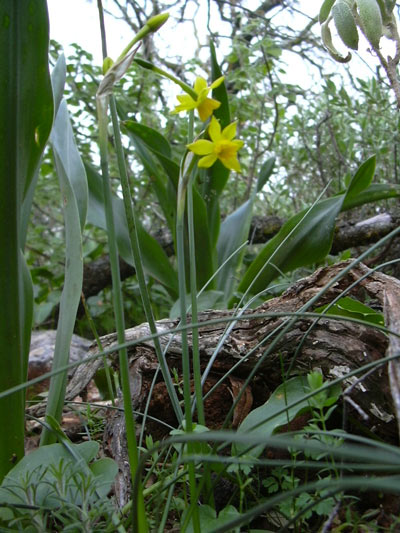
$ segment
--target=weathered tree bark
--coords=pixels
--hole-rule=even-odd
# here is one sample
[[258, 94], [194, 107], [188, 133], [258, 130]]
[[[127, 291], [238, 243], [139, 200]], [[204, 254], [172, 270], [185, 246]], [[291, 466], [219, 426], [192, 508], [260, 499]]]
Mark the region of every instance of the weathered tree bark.
[[[344, 377], [343, 385], [344, 393], [342, 407], [346, 409], [346, 428], [393, 443], [398, 443], [398, 433], [386, 363], [377, 366], [373, 372], [362, 371], [363, 366], [384, 357], [388, 348], [388, 338], [380, 329], [344, 320], [332, 319], [325, 315], [317, 319], [306, 316], [293, 317], [291, 313], [304, 310], [304, 306], [314, 299], [307, 311], [312, 311], [345, 294], [385, 312], [386, 322], [397, 329], [400, 304], [400, 281], [384, 274], [373, 271], [361, 264], [346, 272], [350, 262], [343, 262], [317, 271], [312, 275], [297, 282], [281, 296], [267, 301], [257, 309], [244, 311], [234, 320], [234, 311], [209, 311], [200, 314], [199, 343], [202, 371], [208, 365], [219, 342], [224, 339], [204, 386], [205, 394], [220, 380], [220, 384], [205, 401], [206, 423], [209, 428], [220, 428], [246, 380], [251, 378], [233, 415], [230, 427], [236, 427], [250, 410], [265, 402], [271, 393], [282, 381], [282, 367], [293, 374], [305, 374], [314, 369], [319, 369], [327, 380]], [[147, 324], [126, 330], [126, 341], [133, 344], [128, 348], [130, 367], [132, 399], [135, 410], [143, 412], [152, 380], [158, 364]], [[165, 424], [176, 427], [176, 420], [160, 373], [150, 401], [149, 415], [160, 421], [146, 421], [146, 430], [156, 439], [166, 436], [169, 431]], [[169, 367], [181, 372], [181, 333], [174, 331], [180, 321], [164, 319], [157, 322], [161, 343], [166, 350], [166, 359]], [[106, 447], [122, 466], [126, 457], [123, 414], [114, 411], [110, 417], [105, 435]], [[66, 398], [71, 400], [83, 392], [102, 362], [100, 357], [78, 367], [68, 386]], [[124, 501], [127, 472], [123, 469], [118, 487], [120, 502]], [[110, 334], [102, 338], [103, 349], [109, 349], [116, 345], [116, 334]], [[113, 367], [117, 370], [119, 360], [114, 352], [110, 357]], [[92, 345], [87, 355], [98, 354], [97, 346]], [[390, 373], [400, 376], [396, 362]], [[357, 376], [345, 378], [349, 373], [360, 368]], [[189, 348], [193, 337], [189, 330]], [[391, 353], [395, 354], [395, 345], [391, 344]]]

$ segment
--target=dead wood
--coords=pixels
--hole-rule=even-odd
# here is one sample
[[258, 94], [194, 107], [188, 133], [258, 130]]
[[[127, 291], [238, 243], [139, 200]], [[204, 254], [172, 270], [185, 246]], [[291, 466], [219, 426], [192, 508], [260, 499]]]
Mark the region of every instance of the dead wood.
[[[264, 313], [289, 313], [299, 310], [350, 263], [344, 262], [320, 270], [296, 283], [279, 297], [269, 300], [256, 309], [247, 311], [234, 323], [213, 364], [209, 379], [211, 385], [235, 366], [233, 377], [243, 381], [258, 364], [252, 387], [264, 390], [261, 400], [255, 394], [255, 402], [264, 401], [272, 390], [282, 381], [281, 359], [287, 369], [296, 355], [293, 371], [302, 374], [319, 367], [327, 379], [333, 379], [385, 356], [387, 348], [387, 338], [381, 330], [343, 320], [320, 318], [308, 332], [313, 319], [303, 317], [296, 320], [283, 337], [277, 340], [277, 335], [289, 318], [284, 316], [252, 317]], [[368, 427], [378, 435], [394, 439], [397, 432], [388, 382], [386, 366], [382, 366], [352, 389], [352, 399], [369, 417]], [[309, 311], [328, 303], [348, 289], [353, 283], [358, 282], [350, 291], [348, 295], [383, 311], [385, 293], [400, 295], [400, 280], [373, 271], [362, 265], [357, 265], [324, 293]], [[132, 397], [135, 408], [141, 410], [146, 400], [146, 391], [158, 365], [151, 340], [146, 340], [128, 348], [132, 382]], [[227, 324], [223, 318], [233, 316], [233, 311], [207, 311], [200, 314], [200, 321], [221, 320], [216, 324], [205, 324], [199, 328], [200, 355], [203, 370], [207, 364], [223, 334]], [[166, 356], [169, 367], [181, 370], [181, 333], [172, 333], [180, 321], [165, 319], [156, 322], [163, 348], [169, 344]], [[72, 399], [82, 392], [102, 363], [99, 359], [78, 367], [67, 389], [67, 399]], [[126, 330], [126, 342], [135, 342], [150, 335], [147, 323], [142, 325]], [[161, 396], [168, 423], [175, 422], [172, 409], [163, 390]], [[108, 349], [117, 343], [115, 333], [102, 338], [103, 349]], [[227, 377], [225, 383], [231, 402], [234, 388]], [[99, 353], [97, 347], [93, 344], [87, 355]], [[268, 356], [262, 357], [273, 341], [275, 345]], [[114, 366], [118, 365], [116, 353], [110, 357]], [[210, 420], [211, 425], [216, 427], [218, 421]], [[390, 309], [385, 309], [386, 317], [391, 315]], [[160, 378], [158, 388], [164, 387]], [[191, 335], [189, 331], [189, 346], [191, 346]], [[354, 378], [346, 383], [354, 382]]]
[[[385, 312], [386, 323], [397, 323], [400, 298], [400, 281], [360, 264], [344, 273], [350, 262], [343, 262], [319, 270], [296, 283], [279, 297], [267, 301], [255, 310], [246, 310], [234, 323], [223, 320], [233, 316], [233, 311], [205, 311], [200, 316], [199, 342], [202, 370], [206, 367], [225, 331], [227, 324], [231, 324], [231, 329], [218, 353], [204, 387], [205, 394], [225, 375], [224, 380], [205, 401], [206, 421], [209, 428], [219, 428], [248, 376], [256, 369], [248, 388], [243, 395], [239, 406], [234, 413], [231, 427], [235, 427], [251, 409], [265, 402], [271, 393], [282, 381], [282, 363], [286, 371], [292, 366], [291, 374], [306, 373], [314, 369], [320, 369], [326, 379], [335, 379], [385, 356], [388, 346], [388, 337], [377, 328], [343, 320], [336, 320], [326, 317], [315, 319], [308, 317], [295, 318], [283, 336], [279, 334], [291, 318], [284, 314], [298, 311], [339, 275], [339, 279], [323, 293], [308, 311], [331, 302], [337, 297], [342, 295], [352, 286], [347, 295]], [[346, 421], [349, 429], [393, 443], [399, 441], [386, 364], [382, 364], [364, 376], [365, 372], [344, 380], [346, 412]], [[126, 341], [138, 343], [128, 348], [130, 365], [132, 400], [135, 410], [143, 412], [152, 380], [158, 365], [151, 340], [140, 340], [150, 335], [148, 324], [126, 330]], [[165, 424], [175, 427], [177, 422], [160, 373], [150, 401], [149, 415], [159, 419], [160, 424], [151, 420], [146, 423], [146, 430], [156, 439], [164, 437], [169, 431]], [[162, 347], [166, 350], [166, 359], [170, 368], [175, 368], [179, 376], [181, 367], [181, 332], [173, 332], [180, 321], [165, 319], [157, 322]], [[105, 435], [106, 447], [122, 466], [126, 458], [123, 415], [115, 413], [110, 417]], [[83, 392], [102, 362], [100, 358], [79, 366], [68, 386], [66, 398], [71, 400]], [[116, 334], [111, 334], [102, 338], [103, 349], [108, 349], [116, 344]], [[122, 476], [118, 490], [120, 501], [124, 501], [124, 480]], [[112, 354], [110, 359], [114, 368], [118, 367], [118, 355]], [[87, 355], [98, 354], [97, 346], [92, 345]], [[189, 347], [193, 338], [189, 331]], [[210, 319], [220, 321], [210, 324]], [[258, 316], [266, 312], [270, 316]]]

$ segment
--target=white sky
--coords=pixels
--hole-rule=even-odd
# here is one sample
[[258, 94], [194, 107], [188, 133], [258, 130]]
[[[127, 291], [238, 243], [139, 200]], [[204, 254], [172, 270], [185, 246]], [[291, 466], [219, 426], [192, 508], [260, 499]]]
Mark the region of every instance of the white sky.
[[[50, 36], [62, 44], [68, 57], [68, 45], [75, 42], [93, 54], [96, 62], [101, 65], [101, 46], [97, 6], [96, 0], [48, 0], [50, 23]], [[198, 46], [193, 30], [193, 26], [189, 24], [179, 26], [179, 34], [176, 33], [174, 21], [170, 18], [162, 29], [162, 44], [166, 49], [163, 55], [172, 58], [180, 55], [184, 61], [193, 57], [194, 52]], [[106, 14], [106, 28], [108, 44], [108, 55], [115, 59], [132, 38], [128, 25]], [[302, 79], [302, 84], [307, 86], [313, 83], [310, 66], [299, 60], [298, 56], [287, 52], [284, 57], [288, 64], [287, 73], [281, 80], [297, 83]], [[207, 37], [206, 23], [207, 15], [207, 0], [202, 0], [200, 11], [195, 14], [198, 28], [204, 25], [204, 34], [197, 37], [205, 46]], [[299, 10], [311, 17], [318, 13], [320, 2], [305, 0], [299, 0]], [[354, 54], [351, 64], [352, 72], [361, 77], [371, 76], [372, 72]], [[288, 19], [289, 13], [284, 11], [279, 14], [279, 19], [282, 23], [291, 24], [300, 28], [304, 27], [307, 22], [305, 18]], [[371, 58], [366, 51], [367, 47], [366, 41], [361, 41], [360, 48], [361, 55], [370, 63]], [[258, 4], [260, 0], [248, 0], [243, 4], [250, 8]], [[340, 46], [340, 41], [333, 39], [339, 49], [346, 53], [346, 49]], [[338, 64], [337, 69], [338, 74], [344, 73], [342, 66]], [[188, 9], [185, 17], [189, 19], [192, 14]], [[218, 33], [223, 33], [225, 28], [221, 27]], [[103, 0], [103, 4], [107, 7], [107, 0]], [[218, 20], [218, 14], [211, 19]]]

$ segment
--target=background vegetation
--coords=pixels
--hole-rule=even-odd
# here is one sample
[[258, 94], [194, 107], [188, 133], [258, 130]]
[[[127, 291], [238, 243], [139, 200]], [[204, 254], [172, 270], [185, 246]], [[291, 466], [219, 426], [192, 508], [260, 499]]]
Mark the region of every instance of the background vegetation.
[[[393, 83], [370, 49], [371, 78], [358, 77], [351, 62], [340, 66], [329, 58], [319, 35], [317, 5], [314, 18], [300, 17], [301, 4], [294, 1], [234, 2], [208, 1], [207, 46], [202, 33], [191, 61], [164, 56], [161, 38], [168, 39], [167, 26], [146, 24], [168, 11], [176, 32], [182, 24], [196, 24], [197, 0], [157, 1], [111, 0], [103, 5], [126, 24], [127, 35], [145, 29], [142, 46], [119, 73], [119, 57], [109, 70], [95, 65], [92, 55], [76, 44], [64, 60], [60, 44], [52, 40], [48, 49], [56, 118], [48, 144], [53, 101], [49, 93], [50, 79], [45, 75], [34, 104], [46, 116], [48, 133], [35, 133], [28, 179], [17, 163], [13, 168], [16, 186], [11, 204], [18, 242], [7, 267], [7, 232], [0, 241], [5, 260], [1, 275], [8, 276], [16, 264], [18, 274], [14, 293], [5, 291], [4, 302], [19, 300], [14, 314], [20, 366], [12, 381], [2, 384], [0, 400], [5, 402], [7, 388], [18, 387], [26, 381], [27, 341], [31, 328], [58, 329], [53, 376], [39, 452], [33, 467], [27, 455], [6, 478], [0, 496], [6, 504], [0, 519], [18, 529], [35, 531], [85, 527], [84, 531], [144, 531], [177, 526], [186, 531], [237, 531], [256, 517], [272, 508], [276, 514], [274, 530], [310, 531], [334, 520], [336, 506], [347, 500], [337, 531], [345, 531], [355, 520], [375, 528], [375, 519], [352, 513], [351, 500], [343, 498], [344, 490], [352, 494], [360, 480], [350, 476], [346, 490], [338, 458], [326, 452], [344, 445], [340, 427], [329, 428], [327, 423], [341, 394], [340, 387], [329, 387], [318, 371], [284, 380], [284, 392], [297, 407], [289, 411], [273, 402], [283, 391], [276, 389], [257, 421], [248, 416], [237, 436], [222, 433], [213, 436], [215, 443], [230, 442], [233, 461], [227, 468], [217, 446], [207, 444], [199, 361], [194, 344], [190, 355], [182, 332], [182, 376], [170, 375], [157, 339], [154, 346], [178, 423], [169, 448], [148, 436], [137, 442], [124, 349], [120, 349], [121, 387], [126, 418], [129, 459], [134, 497], [121, 511], [106, 497], [116, 472], [114, 461], [102, 459], [92, 462], [98, 451], [94, 441], [72, 445], [60, 426], [70, 342], [73, 331], [87, 338], [117, 331], [119, 344], [124, 344], [124, 329], [147, 321], [155, 334], [154, 319], [183, 317], [190, 304], [193, 322], [201, 309], [234, 309], [237, 304], [255, 307], [320, 266], [358, 255], [357, 241], [336, 255], [329, 255], [336, 223], [358, 222], [386, 212], [398, 217], [399, 175], [399, 118]], [[238, 138], [245, 142], [239, 153], [241, 173], [230, 172], [219, 162], [210, 170], [198, 170], [185, 147], [207, 128], [196, 116], [172, 114], [180, 88], [154, 69], [154, 65], [192, 87], [197, 75], [210, 82], [224, 75], [224, 83], [211, 93], [222, 104], [215, 114], [223, 127], [236, 120]], [[244, 440], [245, 430], [261, 424], [267, 438], [305, 411], [311, 413], [300, 438], [275, 441], [290, 454], [264, 477], [253, 470], [262, 452], [259, 432]], [[19, 20], [11, 39], [3, 37], [0, 43], [5, 51], [16, 45], [15, 59], [0, 64], [0, 74], [9, 70], [17, 88], [27, 64], [19, 44], [32, 14], [26, 9], [18, 15], [8, 0], [0, 11], [3, 20]], [[252, 217], [261, 219], [261, 234], [268, 219], [280, 218], [274, 239], [265, 247], [252, 242]], [[46, 2], [37, 0], [41, 42], [37, 70], [47, 70]], [[222, 479], [235, 488], [235, 498], [222, 508], [216, 506], [211, 487]], [[317, 84], [286, 76], [294, 58], [309, 66]], [[317, 474], [304, 492], [296, 466], [301, 461], [316, 461]], [[356, 2], [336, 1], [357, 10], [366, 2], [398, 16], [398, 6], [388, 1], [362, 0]], [[16, 113], [30, 96], [25, 91], [12, 98], [8, 87], [0, 94], [4, 109], [11, 98]], [[398, 471], [397, 449], [381, 442], [389, 457], [377, 466]], [[20, 393], [17, 405], [0, 404], [0, 417], [24, 404]], [[102, 122], [101, 97], [111, 110], [110, 124]], [[1, 477], [13, 466], [4, 462], [14, 443], [3, 449]], [[21, 417], [13, 438], [19, 442], [15, 461], [21, 459]], [[31, 509], [31, 515], [15, 506], [15, 492]], [[386, 484], [371, 477], [371, 488], [387, 490], [395, 478]], [[292, 29], [293, 15], [306, 22], [298, 29]], [[32, 296], [26, 279], [25, 261], [32, 279]], [[196, 424], [192, 421], [192, 394], [196, 399]], [[79, 301], [81, 289], [86, 297], [87, 311]], [[42, 482], [55, 490], [43, 496]], [[50, 469], [40, 470], [48, 452]], [[33, 67], [28, 73], [27, 84], [37, 75]], [[29, 183], [36, 184], [30, 206]], [[159, 494], [167, 512], [154, 500]], [[148, 480], [161, 477], [159, 493], [157, 484]], [[4, 147], [1, 157], [6, 158], [11, 149]], [[285, 63], [286, 53], [292, 55], [290, 66]], [[11, 363], [3, 357], [3, 372]], [[5, 306], [4, 323], [11, 321]], [[16, 130], [25, 131], [22, 118]], [[3, 346], [11, 335], [4, 331]], [[277, 285], [264, 292], [273, 279]], [[389, 527], [399, 526], [394, 517]], [[31, 207], [29, 225], [25, 225]]]

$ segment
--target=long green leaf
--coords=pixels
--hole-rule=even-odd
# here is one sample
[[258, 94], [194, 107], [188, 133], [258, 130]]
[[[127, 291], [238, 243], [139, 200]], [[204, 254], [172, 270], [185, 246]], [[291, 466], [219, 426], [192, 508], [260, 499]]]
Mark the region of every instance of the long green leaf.
[[[24, 248], [34, 194], [39, 176], [39, 171], [40, 163], [30, 183], [22, 204], [21, 221], [21, 229], [20, 233], [21, 237], [21, 247]], [[62, 54], [58, 59], [52, 73], [52, 83], [54, 102], [54, 115], [56, 114], [62, 98], [66, 76], [66, 67], [64, 54]]]
[[[253, 410], [247, 415], [239, 427], [237, 432], [246, 434], [250, 432], [254, 435], [261, 435], [269, 437], [280, 427], [291, 422], [296, 417], [303, 412], [310, 409], [310, 399], [302, 400], [306, 392], [309, 392], [307, 384], [307, 378], [304, 376], [297, 376], [287, 380], [282, 384], [276, 388], [267, 401], [267, 402]], [[249, 447], [245, 444], [238, 444], [233, 447], [236, 454], [243, 452]], [[258, 457], [261, 453], [264, 447], [260, 446], [252, 449], [251, 453], [252, 457]], [[298, 401], [298, 403], [286, 411], [282, 411], [286, 406]]]
[[145, 144], [146, 148], [152, 152], [157, 158], [164, 169], [176, 193], [179, 175], [179, 166], [171, 158], [171, 153], [168, 141], [161, 134], [150, 128], [133, 121], [125, 121], [123, 124], [126, 128], [130, 137], [138, 140], [139, 139]]
[[[210, 239], [210, 233], [208, 225], [207, 207], [205, 202], [195, 187], [193, 187], [193, 210], [194, 226], [195, 240], [196, 248], [200, 251], [196, 255], [196, 264], [197, 286], [199, 289], [209, 281], [215, 271], [214, 264], [213, 251]], [[214, 288], [214, 280], [208, 286], [209, 290]]]
[[367, 203], [373, 203], [382, 200], [386, 200], [392, 198], [396, 198], [400, 196], [400, 185], [394, 184], [371, 184], [368, 188], [357, 194], [346, 197], [343, 203], [342, 210], [343, 211], [358, 207]]
[[361, 164], [352, 179], [347, 190], [347, 198], [353, 197], [361, 193], [370, 186], [371, 183], [374, 176], [376, 164], [376, 156], [374, 155]]
[[[51, 136], [51, 141], [57, 173], [59, 179], [65, 225], [66, 253], [64, 285], [60, 303], [60, 309], [53, 363], [53, 370], [68, 365], [70, 346], [82, 289], [83, 275], [82, 233], [85, 224], [88, 199], [88, 192], [86, 174], [79, 153], [75, 144], [69, 116], [65, 100], [61, 100]], [[51, 379], [46, 414], [51, 415], [60, 422], [63, 408], [67, 376], [67, 372], [56, 374]], [[56, 436], [45, 428], [42, 434], [41, 444], [50, 444], [56, 440]]]
[[328, 254], [331, 247], [336, 218], [342, 207], [344, 195], [323, 200], [317, 203], [310, 209], [296, 215], [286, 222], [277, 235], [269, 241], [249, 267], [237, 289], [242, 292], [249, 289], [252, 294], [264, 290], [274, 278], [282, 272], [286, 272], [305, 265], [320, 261]]
[[331, 198], [316, 203], [311, 209], [302, 211], [287, 221], [276, 236], [268, 242], [247, 270], [238, 288], [239, 292], [249, 289], [250, 293], [255, 293], [266, 288], [273, 279], [278, 276], [280, 272], [286, 272], [305, 265], [320, 261], [328, 254], [332, 243], [336, 217], [340, 211], [344, 210], [385, 197], [399, 196], [399, 186], [378, 186], [370, 185], [375, 172], [376, 158], [372, 156], [360, 165], [346, 190]]
[[[222, 127], [227, 126], [231, 121], [229, 102], [228, 96], [225, 83], [223, 83], [211, 91], [213, 98], [221, 103], [220, 107], [214, 111], [214, 116], [219, 119]], [[212, 81], [214, 81], [223, 75], [221, 70], [217, 59], [216, 54], [215, 46], [212, 40], [210, 40], [211, 67], [212, 69]]]
[[[226, 127], [231, 121], [228, 96], [225, 83], [223, 83], [216, 88], [212, 90], [212, 97], [221, 103], [220, 107], [214, 111], [214, 115], [220, 122], [222, 128]], [[219, 195], [226, 185], [229, 175], [229, 170], [218, 161], [210, 168], [208, 173], [210, 177], [209, 184], [209, 189], [214, 191]], [[214, 81], [223, 75], [217, 60], [215, 47], [213, 41], [210, 39], [211, 68], [212, 66], [212, 80]], [[211, 193], [207, 190], [207, 194]]]
[[143, 142], [152, 150], [156, 151], [162, 154], [166, 157], [171, 158], [171, 148], [168, 141], [164, 136], [154, 129], [134, 121], [130, 120], [124, 123], [127, 129], [134, 134], [140, 137]]
[[[218, 264], [221, 265], [235, 252], [248, 237], [248, 228], [251, 218], [253, 201], [248, 200], [232, 213], [226, 217], [222, 223], [217, 246], [218, 258]], [[217, 289], [223, 291], [225, 300], [228, 300], [231, 294], [235, 279], [235, 274], [239, 261], [237, 256], [234, 256], [223, 266], [217, 277]]]
[[[173, 235], [175, 228], [176, 194], [176, 178], [180, 169], [172, 170], [174, 164], [169, 158], [170, 151], [169, 146], [165, 138], [150, 128], [141, 125], [132, 121], [124, 123], [137, 153], [148, 175], [150, 183], [156, 195], [165, 217], [169, 228]], [[150, 152], [150, 150], [161, 160], [165, 171], [164, 163], [169, 160], [170, 164], [166, 172], [168, 180], [159, 168]], [[160, 151], [154, 150], [153, 146], [161, 147]], [[170, 178], [170, 169], [172, 172], [172, 178]]]
[[[26, 378], [28, 352], [32, 313], [31, 282], [21, 255], [21, 248], [24, 242], [21, 226], [21, 205], [34, 176], [44, 147], [50, 131], [53, 115], [53, 102], [48, 67], [48, 19], [46, 2], [39, 0], [28, 2], [16, 2], [12, 0], [1, 0], [0, 5], [0, 220], [0, 297], [1, 302], [0, 319], [0, 391], [19, 384]], [[19, 392], [0, 400], [0, 424], [5, 430], [0, 441], [0, 481], [24, 452], [24, 393]]]

